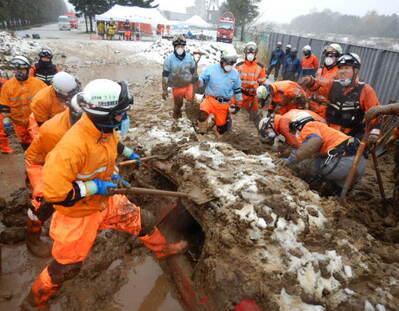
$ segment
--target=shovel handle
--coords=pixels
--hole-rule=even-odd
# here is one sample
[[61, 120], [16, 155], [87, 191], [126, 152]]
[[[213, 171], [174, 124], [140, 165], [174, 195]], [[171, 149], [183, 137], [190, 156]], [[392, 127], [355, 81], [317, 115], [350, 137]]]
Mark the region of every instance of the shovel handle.
[[[139, 162], [138, 158], [133, 160], [129, 160], [120, 162], [118, 165], [120, 166], [124, 166], [132, 164], [135, 164]], [[154, 156], [150, 156], [141, 158], [140, 161], [147, 161], [153, 159], [159, 158], [161, 156], [155, 155]]]
[[149, 195], [168, 196], [185, 198], [189, 198], [191, 197], [187, 194], [182, 192], [178, 192], [161, 190], [156, 189], [146, 188], [130, 187], [132, 188], [122, 189], [112, 189], [112, 193], [115, 194], [140, 194]]

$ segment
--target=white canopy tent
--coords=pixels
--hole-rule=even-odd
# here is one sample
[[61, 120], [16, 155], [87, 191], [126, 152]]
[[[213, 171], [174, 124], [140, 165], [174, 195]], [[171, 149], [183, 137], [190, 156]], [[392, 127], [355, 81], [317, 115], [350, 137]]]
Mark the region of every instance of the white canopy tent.
[[111, 21], [109, 20], [118, 21], [124, 21], [128, 20], [129, 22], [138, 23], [150, 24], [154, 26], [158, 24], [171, 24], [165, 17], [164, 18], [157, 8], [145, 8], [125, 6], [118, 5], [114, 5], [111, 9], [104, 13], [96, 16], [95, 17], [97, 21]]
[[183, 23], [188, 25], [188, 26], [200, 28], [212, 28], [212, 25], [208, 23], [199, 16], [197, 15], [195, 15], [183, 22]]

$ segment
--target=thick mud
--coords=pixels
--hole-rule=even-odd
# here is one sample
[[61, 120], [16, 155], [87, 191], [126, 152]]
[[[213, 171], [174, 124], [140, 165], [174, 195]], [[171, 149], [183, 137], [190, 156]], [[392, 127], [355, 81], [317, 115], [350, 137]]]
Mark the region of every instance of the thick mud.
[[[277, 167], [272, 163], [275, 156], [270, 147], [259, 141], [254, 125], [244, 110], [233, 117], [233, 131], [222, 138], [213, 134], [197, 135], [191, 123], [185, 116], [177, 122], [172, 120], [172, 100], [161, 101], [160, 78], [161, 66], [140, 59], [126, 46], [111, 47], [109, 43], [100, 43], [77, 41], [65, 46], [54, 40], [47, 44], [68, 56], [59, 59], [61, 65], [77, 75], [84, 83], [98, 77], [127, 80], [135, 97], [135, 105], [131, 112], [132, 128], [124, 142], [143, 156], [157, 154], [168, 155], [167, 160], [155, 160], [145, 165], [122, 168], [122, 174], [135, 186], [183, 191], [202, 199], [202, 204], [196, 204], [194, 200], [147, 196], [128, 196], [131, 201], [152, 212], [161, 223], [160, 227], [172, 241], [188, 239], [189, 247], [185, 254], [177, 256], [172, 260], [157, 261], [136, 239], [124, 233], [107, 230], [100, 233], [92, 250], [79, 275], [66, 283], [52, 303], [52, 310], [231, 310], [241, 299], [253, 299], [265, 310], [399, 310], [399, 220], [397, 211], [391, 203], [381, 201], [373, 169], [369, 162], [366, 174], [343, 203], [334, 198], [321, 196], [289, 170]], [[34, 279], [47, 264], [47, 260], [39, 260], [27, 252], [24, 243], [5, 238], [2, 243], [3, 270], [0, 279], [0, 310], [15, 310]], [[9, 192], [24, 186], [22, 157], [19, 152], [20, 162], [1, 157], [1, 170], [8, 173], [13, 182], [1, 181], [8, 189], [0, 202], [2, 229], [23, 228], [29, 197], [26, 190], [20, 190], [11, 197]], [[393, 168], [392, 153], [379, 158], [387, 195], [391, 196], [393, 185]], [[161, 213], [171, 206], [176, 206], [164, 220]], [[19, 162], [20, 167], [16, 171], [8, 169], [12, 162]]]

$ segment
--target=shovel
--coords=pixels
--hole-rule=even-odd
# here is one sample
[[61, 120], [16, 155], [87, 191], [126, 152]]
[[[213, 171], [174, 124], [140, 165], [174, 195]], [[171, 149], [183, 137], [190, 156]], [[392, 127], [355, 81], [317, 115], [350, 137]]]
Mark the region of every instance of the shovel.
[[378, 183], [380, 193], [381, 197], [383, 200], [384, 202], [386, 199], [383, 184], [381, 173], [379, 169], [376, 153], [375, 148], [371, 151], [371, 153], [375, 171], [376, 172], [376, 176]]
[[152, 156], [144, 157], [139, 160], [138, 159], [123, 161], [118, 164], [120, 166], [125, 166], [127, 165], [139, 163], [140, 161], [143, 162], [148, 161], [153, 159], [164, 160], [168, 159], [171, 156], [169, 155], [154, 155]]
[[157, 189], [145, 188], [132, 187], [130, 188], [120, 188], [112, 189], [112, 194], [125, 194], [123, 195], [132, 194], [154, 195], [159, 196], [169, 196], [181, 198], [185, 198], [191, 200], [198, 205], [204, 204], [214, 199], [213, 197], [208, 197], [206, 196], [195, 188], [189, 193], [170, 191], [161, 190]]

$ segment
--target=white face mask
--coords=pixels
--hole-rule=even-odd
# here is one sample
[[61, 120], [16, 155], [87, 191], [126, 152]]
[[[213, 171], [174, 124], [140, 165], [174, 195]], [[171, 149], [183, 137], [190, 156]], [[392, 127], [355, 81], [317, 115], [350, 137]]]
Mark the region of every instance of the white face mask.
[[225, 64], [224, 69], [226, 72], [230, 72], [233, 68], [233, 66], [231, 65], [226, 65]]
[[182, 48], [178, 48], [177, 47], [176, 52], [178, 55], [182, 55], [184, 53], [184, 49]]
[[253, 61], [255, 59], [255, 55], [251, 53], [249, 55], [248, 53], [246, 57], [248, 61]]
[[334, 59], [331, 57], [326, 57], [324, 61], [324, 63], [326, 66], [330, 66], [334, 63]]
[[345, 87], [349, 86], [351, 84], [352, 80], [350, 79], [340, 79], [338, 80], [341, 85]]

